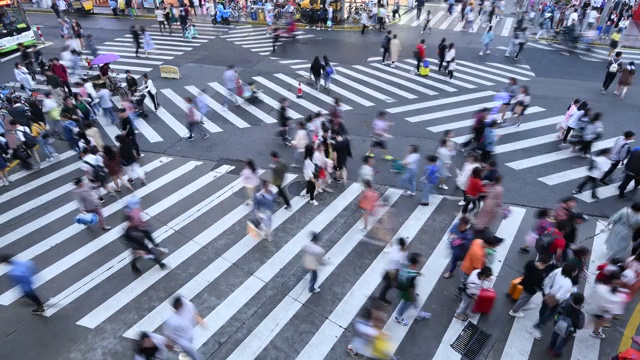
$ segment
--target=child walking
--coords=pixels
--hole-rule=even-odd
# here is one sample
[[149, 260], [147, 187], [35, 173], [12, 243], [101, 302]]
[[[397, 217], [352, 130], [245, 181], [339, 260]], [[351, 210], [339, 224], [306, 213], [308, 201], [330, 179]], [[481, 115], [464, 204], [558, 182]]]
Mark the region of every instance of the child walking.
[[422, 35], [425, 31], [426, 30], [428, 30], [428, 34], [431, 34], [431, 28], [430, 24], [431, 16], [431, 10], [428, 10], [427, 13], [423, 28], [421, 32]]
[[493, 30], [493, 26], [489, 26], [487, 30], [483, 35], [481, 40], [482, 42], [483, 47], [479, 55], [483, 55], [491, 53], [490, 52], [489, 47], [494, 37]]
[[481, 269], [477, 269], [471, 272], [465, 283], [465, 288], [463, 293], [462, 291], [462, 301], [454, 316], [455, 318], [464, 322], [468, 320], [468, 312], [469, 308], [480, 292], [484, 281], [489, 280], [492, 276], [492, 270], [489, 266], [485, 266]]

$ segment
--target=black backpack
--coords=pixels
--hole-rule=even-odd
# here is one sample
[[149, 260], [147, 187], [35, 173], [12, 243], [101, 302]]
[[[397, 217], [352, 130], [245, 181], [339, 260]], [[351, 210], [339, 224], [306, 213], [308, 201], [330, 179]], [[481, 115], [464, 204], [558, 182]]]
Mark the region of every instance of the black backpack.
[[36, 138], [29, 132], [22, 130], [16, 130], [19, 131], [23, 134], [24, 140], [22, 143], [27, 149], [32, 149], [36, 147], [38, 143], [37, 142]]
[[549, 253], [550, 244], [551, 245], [555, 239], [552, 228], [548, 228], [545, 232], [537, 237], [535, 244], [535, 248], [538, 254], [545, 254]]
[[93, 182], [101, 183], [101, 184], [105, 182], [107, 179], [107, 172], [105, 168], [103, 166], [91, 164], [91, 163], [87, 161], [83, 161], [83, 162], [91, 167], [93, 171], [92, 172], [92, 178]]

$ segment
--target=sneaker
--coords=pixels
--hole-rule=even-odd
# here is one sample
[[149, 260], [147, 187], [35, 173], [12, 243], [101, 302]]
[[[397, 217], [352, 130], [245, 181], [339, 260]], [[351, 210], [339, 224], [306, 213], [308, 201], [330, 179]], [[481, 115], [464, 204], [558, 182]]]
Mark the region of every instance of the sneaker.
[[509, 315], [514, 316], [512, 317], [522, 318], [524, 317], [524, 313], [520, 312], [522, 311], [514, 312], [511, 310], [509, 311]]
[[575, 194], [573, 195], [581, 193], [581, 190], [575, 189], [572, 191], [572, 194]]
[[592, 194], [591, 199], [595, 200], [599, 200], [600, 199], [597, 195], [593, 195]]
[[195, 138], [192, 136], [188, 137], [187, 138], [188, 141], [193, 141]]
[[478, 54], [481, 56], [485, 55], [484, 54], [482, 51]]
[[610, 185], [608, 184], [610, 183], [605, 180], [599, 180], [598, 183], [602, 185]]
[[423, 206], [429, 206], [429, 202], [422, 202], [418, 205]]
[[386, 155], [385, 154], [384, 159], [390, 161], [394, 159], [394, 157], [390, 155]]
[[321, 193], [325, 191], [323, 189], [318, 187], [316, 190], [318, 193]]
[[519, 252], [523, 254], [529, 254], [530, 252], [531, 251], [527, 248], [525, 247], [521, 247], [518, 249], [518, 253]]
[[46, 309], [42, 306], [39, 306], [32, 310], [32, 314], [36, 315], [40, 315], [44, 314], [45, 310]]
[[318, 204], [318, 202], [314, 200], [311, 200], [310, 203], [315, 206], [319, 205]]
[[518, 60], [518, 57], [514, 57], [514, 60]]
[[406, 319], [398, 317], [399, 316], [394, 316], [394, 321], [403, 326], [408, 326], [409, 323], [408, 322]]
[[106, 225], [102, 227], [102, 231], [103, 230], [107, 231], [112, 229], [112, 227], [107, 225]]
[[601, 332], [592, 331], [589, 336], [600, 339], [604, 339], [605, 337], [605, 335]]
[[342, 180], [341, 179], [337, 179], [337, 178], [333, 180], [337, 183], [342, 183]]
[[362, 226], [361, 228], [360, 226], [360, 230], [364, 233], [366, 233], [368, 231], [366, 227]]
[[104, 201], [104, 199], [101, 195], [98, 199], [98, 202], [99, 200], [102, 204]]
[[420, 311], [416, 316], [416, 320], [418, 320], [418, 321], [430, 319], [432, 315], [428, 312], [424, 312]]
[[439, 188], [443, 190], [447, 190], [449, 189], [448, 186], [445, 185], [445, 184], [441, 184], [440, 183]]
[[490, 50], [488, 50], [487, 49], [486, 54], [490, 54]]
[[463, 201], [462, 199], [458, 204], [458, 206], [463, 206], [465, 203], [464, 199]]
[[167, 248], [161, 247], [155, 247], [156, 250], [164, 254], [168, 254], [168, 252], [169, 252]]
[[316, 294], [320, 292], [321, 291], [320, 288], [315, 288], [314, 290], [310, 291], [311, 293]]
[[203, 137], [203, 139], [206, 139], [210, 137], [210, 135], [209, 134], [205, 134]]
[[532, 327], [530, 330], [530, 332], [533, 336], [535, 340], [540, 340], [542, 339], [542, 335], [539, 329]]
[[353, 357], [357, 357], [360, 355], [356, 352], [350, 347], [352, 345], [349, 345], [346, 350], [347, 350], [348, 353]]

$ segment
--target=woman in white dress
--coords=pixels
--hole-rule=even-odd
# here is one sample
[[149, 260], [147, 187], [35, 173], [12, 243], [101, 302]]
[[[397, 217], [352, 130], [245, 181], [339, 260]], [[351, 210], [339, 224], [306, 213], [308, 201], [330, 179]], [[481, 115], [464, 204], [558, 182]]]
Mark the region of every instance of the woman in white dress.
[[143, 48], [145, 52], [145, 56], [149, 57], [148, 56], [148, 51], [154, 50], [155, 46], [152, 40], [151, 36], [146, 30], [144, 26], [140, 26], [140, 33], [142, 34], [143, 38]]
[[27, 94], [31, 95], [34, 83], [28, 70], [19, 63], [15, 63], [14, 76], [15, 74], [16, 79], [21, 85], [27, 93]]

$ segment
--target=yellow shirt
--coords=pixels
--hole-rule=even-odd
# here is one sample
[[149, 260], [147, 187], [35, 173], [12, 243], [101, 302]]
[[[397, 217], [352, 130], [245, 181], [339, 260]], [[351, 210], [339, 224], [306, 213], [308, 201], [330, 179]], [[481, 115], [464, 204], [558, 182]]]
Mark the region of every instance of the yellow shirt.
[[611, 40], [618, 41], [620, 40], [621, 36], [621, 34], [619, 33], [615, 33], [611, 35]]

